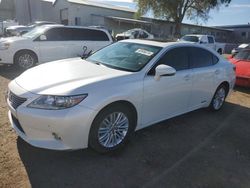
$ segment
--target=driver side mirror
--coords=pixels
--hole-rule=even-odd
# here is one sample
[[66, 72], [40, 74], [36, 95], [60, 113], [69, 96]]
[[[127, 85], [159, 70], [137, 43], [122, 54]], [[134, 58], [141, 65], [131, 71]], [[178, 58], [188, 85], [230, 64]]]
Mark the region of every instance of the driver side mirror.
[[40, 37], [40, 41], [44, 41], [48, 39], [47, 38], [46, 35], [41, 35]]
[[173, 67], [167, 65], [161, 64], [162, 65], [158, 65], [155, 69], [155, 75], [154, 77], [156, 81], [160, 80], [160, 77], [165, 76], [171, 76], [175, 75], [176, 71]]

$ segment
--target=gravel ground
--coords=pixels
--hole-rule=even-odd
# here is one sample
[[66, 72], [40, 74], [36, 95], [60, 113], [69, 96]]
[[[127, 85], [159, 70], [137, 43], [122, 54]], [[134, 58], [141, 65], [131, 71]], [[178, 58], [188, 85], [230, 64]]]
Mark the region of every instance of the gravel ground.
[[250, 188], [250, 89], [236, 88], [221, 111], [215, 113], [204, 109], [199, 110], [171, 119], [137, 132], [128, 145], [120, 151], [106, 155], [100, 155], [88, 149], [78, 151], [58, 152], [35, 148], [29, 145], [16, 136], [15, 132], [11, 129], [7, 117], [7, 109], [4, 96], [8, 82], [20, 74], [12, 68], [0, 66], [0, 175], [0, 187], [120, 187], [160, 187], [209, 188], [230, 187], [245, 188]]

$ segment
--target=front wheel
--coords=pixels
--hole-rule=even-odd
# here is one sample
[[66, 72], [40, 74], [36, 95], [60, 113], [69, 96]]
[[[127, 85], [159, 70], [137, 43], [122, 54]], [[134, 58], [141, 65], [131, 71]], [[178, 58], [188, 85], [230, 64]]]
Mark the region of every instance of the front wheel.
[[134, 115], [131, 112], [128, 107], [123, 107], [120, 105], [114, 105], [116, 106], [111, 106], [104, 109], [98, 114], [93, 122], [90, 132], [89, 139], [89, 145], [90, 147], [98, 152], [102, 153], [115, 150], [121, 148], [126, 142], [133, 131], [134, 131], [135, 123]]
[[218, 87], [214, 95], [210, 105], [210, 109], [214, 110], [212, 111], [217, 111], [221, 109], [225, 101], [227, 93], [227, 90], [225, 86], [223, 85], [222, 85]]
[[15, 57], [14, 62], [17, 67], [23, 70], [24, 70], [28, 69], [32, 67], [37, 63], [37, 59], [35, 55], [32, 53], [28, 51], [22, 51], [24, 52], [20, 52], [15, 55]]

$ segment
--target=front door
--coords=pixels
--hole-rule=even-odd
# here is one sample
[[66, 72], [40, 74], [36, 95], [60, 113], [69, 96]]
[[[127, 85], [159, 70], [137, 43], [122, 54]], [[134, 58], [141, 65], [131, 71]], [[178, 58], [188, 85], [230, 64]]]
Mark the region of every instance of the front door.
[[47, 62], [57, 60], [64, 59], [68, 57], [68, 43], [63, 34], [63, 28], [52, 28], [45, 32], [44, 34], [46, 37], [46, 39], [44, 40], [36, 40], [35, 42], [39, 43], [39, 49], [40, 55], [39, 62], [44, 63], [42, 62]]
[[[161, 58], [145, 77], [144, 82], [144, 93], [142, 115], [142, 126], [144, 127], [152, 123], [160, 121], [183, 113], [187, 111], [188, 107], [188, 103], [190, 96], [192, 88], [192, 75], [193, 77], [192, 69], [189, 69], [188, 57], [186, 47], [179, 47], [170, 50]], [[158, 81], [154, 79], [154, 71], [155, 67], [160, 64], [165, 64], [170, 66], [176, 69], [176, 74], [172, 76], [162, 76]]]

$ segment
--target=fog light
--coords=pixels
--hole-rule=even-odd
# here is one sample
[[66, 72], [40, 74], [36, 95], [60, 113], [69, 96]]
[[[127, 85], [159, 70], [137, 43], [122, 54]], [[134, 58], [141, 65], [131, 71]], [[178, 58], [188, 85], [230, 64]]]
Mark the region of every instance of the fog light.
[[56, 140], [61, 140], [61, 138], [57, 133], [53, 132], [52, 134]]

